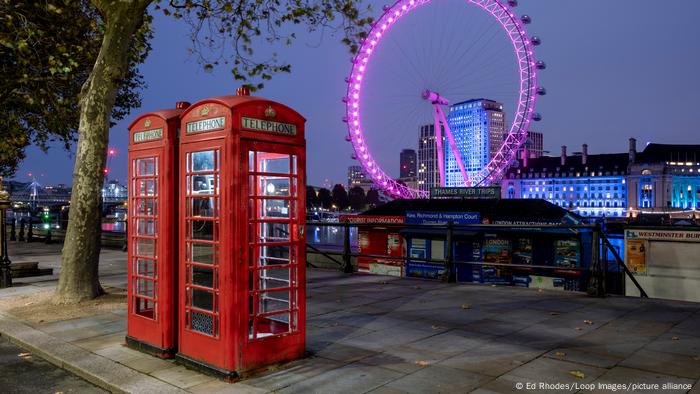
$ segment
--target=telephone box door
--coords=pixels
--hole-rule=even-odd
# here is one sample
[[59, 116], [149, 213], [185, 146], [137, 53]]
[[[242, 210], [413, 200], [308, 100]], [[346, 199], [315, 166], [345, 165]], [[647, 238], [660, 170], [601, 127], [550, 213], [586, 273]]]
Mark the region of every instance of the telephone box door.
[[247, 311], [247, 319], [241, 319], [244, 326], [240, 332], [247, 332], [242, 363], [244, 369], [301, 357], [304, 353], [305, 329], [305, 162], [304, 148], [285, 144], [244, 141], [241, 152], [243, 159], [242, 168], [247, 180], [243, 193], [243, 201], [247, 201], [247, 211], [244, 231], [246, 244], [242, 268], [247, 271], [241, 277], [247, 282], [244, 286]]

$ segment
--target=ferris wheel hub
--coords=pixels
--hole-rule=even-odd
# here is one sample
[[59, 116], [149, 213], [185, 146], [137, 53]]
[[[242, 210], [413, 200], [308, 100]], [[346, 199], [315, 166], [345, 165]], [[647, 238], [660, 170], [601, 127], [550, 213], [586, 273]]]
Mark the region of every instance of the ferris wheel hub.
[[445, 105], [445, 106], [449, 105], [449, 101], [445, 98], [439, 95], [439, 93], [427, 89], [422, 92], [421, 97], [426, 100], [431, 102], [432, 104], [439, 105]]

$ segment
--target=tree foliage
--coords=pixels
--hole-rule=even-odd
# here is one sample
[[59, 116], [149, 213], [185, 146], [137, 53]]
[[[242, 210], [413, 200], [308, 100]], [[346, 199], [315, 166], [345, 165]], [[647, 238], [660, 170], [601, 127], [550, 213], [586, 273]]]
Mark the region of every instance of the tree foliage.
[[348, 193], [349, 204], [353, 211], [358, 211], [363, 209], [366, 203], [366, 198], [364, 190], [360, 186], [351, 187]]
[[348, 194], [345, 188], [342, 184], [337, 184], [333, 187], [332, 192], [333, 205], [334, 204], [338, 210], [342, 210], [346, 209], [349, 205], [349, 201]]
[[276, 51], [261, 51], [262, 48], [273, 48], [275, 44], [291, 45], [298, 36], [294, 25], [304, 26], [308, 32], [329, 30], [333, 32], [340, 30], [343, 35], [342, 42], [346, 44], [352, 53], [357, 51], [359, 41], [367, 35], [363, 28], [373, 20], [359, 9], [359, 0], [171, 0], [167, 1], [157, 1], [155, 8], [160, 10], [165, 14], [186, 21], [191, 28], [191, 38], [192, 50], [205, 70], [210, 70], [221, 64], [230, 66], [232, 75], [235, 80], [241, 81], [253, 91], [264, 87], [264, 81], [269, 81], [274, 74], [291, 71], [291, 64], [279, 58]]
[[[79, 121], [79, 101], [81, 88], [89, 76], [100, 50], [104, 28], [104, 19], [88, 1], [61, 0], [28, 1], [0, 0], [0, 106], [0, 134], [3, 142], [0, 146], [0, 174], [11, 176], [24, 156], [24, 150], [31, 143], [45, 150], [51, 141], [58, 141], [68, 148], [75, 139]], [[141, 103], [140, 91], [146, 86], [137, 66], [146, 58], [150, 48], [148, 42], [151, 38], [150, 23], [146, 23], [132, 40], [127, 76], [122, 81], [112, 113], [112, 121], [120, 120]]]

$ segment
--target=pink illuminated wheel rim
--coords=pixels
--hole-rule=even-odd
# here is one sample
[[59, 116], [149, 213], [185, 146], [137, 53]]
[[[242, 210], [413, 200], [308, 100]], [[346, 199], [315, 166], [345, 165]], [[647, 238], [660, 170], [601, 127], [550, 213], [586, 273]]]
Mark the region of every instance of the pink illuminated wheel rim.
[[[470, 176], [470, 186], [486, 186], [498, 183], [515, 158], [518, 150], [526, 140], [531, 121], [537, 116], [534, 111], [535, 99], [538, 93], [536, 75], [536, 68], [544, 68], [534, 58], [533, 42], [536, 38], [530, 39], [525, 30], [523, 23], [529, 23], [529, 17], [523, 16], [521, 20], [504, 2], [497, 0], [464, 0], [468, 3], [478, 6], [494, 18], [503, 29], [510, 40], [517, 60], [520, 87], [512, 123], [504, 140], [497, 153], [486, 167]], [[388, 195], [395, 198], [428, 198], [430, 193], [408, 187], [396, 181], [380, 168], [370, 151], [365, 140], [365, 133], [372, 132], [362, 127], [362, 114], [360, 102], [362, 95], [364, 76], [377, 46], [385, 35], [401, 18], [420, 6], [429, 3], [431, 0], [400, 0], [385, 9], [380, 18], [376, 21], [353, 59], [352, 72], [347, 80], [346, 115], [349, 137], [354, 149], [356, 158], [364, 168], [366, 175], [382, 190]]]

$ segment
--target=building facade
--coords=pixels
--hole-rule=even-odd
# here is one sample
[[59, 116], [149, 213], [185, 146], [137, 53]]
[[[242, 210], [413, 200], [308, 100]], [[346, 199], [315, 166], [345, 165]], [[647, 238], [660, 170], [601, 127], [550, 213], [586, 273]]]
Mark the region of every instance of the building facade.
[[543, 199], [587, 217], [635, 217], [641, 213], [661, 213], [674, 214], [693, 211], [691, 217], [696, 217], [695, 211], [700, 210], [700, 145], [680, 145], [648, 144], [643, 151], [637, 153], [636, 140], [630, 139], [629, 151], [624, 153], [589, 155], [587, 145], [583, 145], [582, 152], [570, 156], [566, 154], [566, 147], [562, 147], [561, 157], [522, 158], [517, 161], [517, 166], [510, 168], [502, 181], [502, 198]]
[[[469, 176], [483, 169], [497, 153], [503, 142], [505, 132], [505, 114], [502, 104], [492, 100], [482, 99], [476, 99], [458, 103], [451, 105], [447, 119], [451, 131], [454, 138], [457, 149]], [[445, 186], [450, 187], [464, 186], [464, 180], [452, 149], [448, 144], [444, 144]]]
[[429, 192], [431, 188], [436, 187], [440, 185], [435, 132], [435, 124], [421, 125], [418, 146], [417, 173], [417, 187], [419, 190]]
[[357, 186], [361, 187], [366, 193], [373, 188], [373, 182], [369, 178], [365, 176], [363, 167], [358, 165], [348, 166], [347, 179], [347, 191]]
[[[517, 158], [522, 159], [526, 151], [529, 158], [538, 158], [544, 156], [544, 138], [543, 133], [535, 131], [528, 131], [528, 136], [526, 141], [524, 145], [517, 153]], [[504, 140], [505, 138], [507, 134], [504, 134]]]
[[400, 178], [415, 178], [417, 174], [417, 167], [416, 169], [417, 161], [417, 155], [415, 150], [411, 149], [403, 149], [400, 154]]

